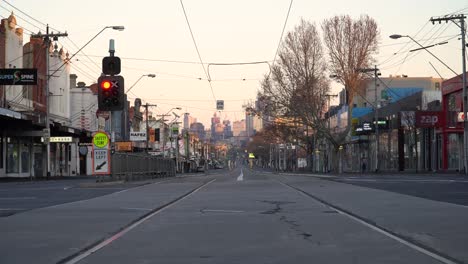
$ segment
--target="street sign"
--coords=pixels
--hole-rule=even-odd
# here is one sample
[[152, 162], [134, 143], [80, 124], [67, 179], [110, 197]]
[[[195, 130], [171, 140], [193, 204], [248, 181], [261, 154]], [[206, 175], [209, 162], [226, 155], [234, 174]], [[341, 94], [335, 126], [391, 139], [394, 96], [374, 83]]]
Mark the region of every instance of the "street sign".
[[216, 102], [217, 110], [224, 110], [224, 100], [217, 100]]
[[108, 135], [104, 132], [97, 132], [94, 136], [92, 142], [93, 140], [93, 143], [94, 147], [99, 148], [107, 148], [109, 144], [109, 139]]
[[109, 174], [110, 172], [110, 168], [109, 151], [106, 147], [105, 149], [93, 149], [93, 174], [97, 175], [102, 174]]

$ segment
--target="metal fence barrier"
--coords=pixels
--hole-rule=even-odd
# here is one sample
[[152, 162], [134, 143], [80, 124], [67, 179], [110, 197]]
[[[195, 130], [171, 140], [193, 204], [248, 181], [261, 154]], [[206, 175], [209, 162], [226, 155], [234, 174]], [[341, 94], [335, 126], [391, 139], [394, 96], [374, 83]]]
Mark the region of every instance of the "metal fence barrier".
[[174, 160], [170, 159], [166, 159], [149, 155], [145, 153], [114, 153], [111, 157], [111, 177], [115, 180], [123, 180], [127, 181], [140, 180], [164, 177], [171, 177], [175, 176], [176, 170]]

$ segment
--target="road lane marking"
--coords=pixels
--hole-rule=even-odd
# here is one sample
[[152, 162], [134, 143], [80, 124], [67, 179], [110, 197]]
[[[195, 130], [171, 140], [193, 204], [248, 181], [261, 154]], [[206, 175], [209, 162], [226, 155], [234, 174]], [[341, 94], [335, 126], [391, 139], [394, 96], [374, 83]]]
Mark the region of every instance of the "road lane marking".
[[[79, 200], [71, 202], [64, 203], [51, 206], [43, 207], [46, 208], [52, 208], [59, 207], [65, 205], [77, 204], [99, 198], [108, 196], [117, 195], [126, 192], [130, 190], [134, 190], [152, 185], [155, 185], [166, 182], [176, 180], [176, 178], [171, 178], [173, 179], [169, 179], [156, 182], [148, 184], [144, 184], [139, 186], [134, 187], [125, 189], [120, 191], [114, 192], [107, 194], [90, 198], [88, 199]], [[37, 208], [35, 209], [32, 210], [40, 209], [44, 209], [42, 208]], [[83, 189], [87, 189], [89, 188], [85, 188]]]
[[457, 264], [462, 262], [456, 260], [449, 256], [444, 256], [444, 254], [439, 252], [436, 250], [429, 247], [412, 242], [402, 236], [397, 234], [392, 231], [385, 228], [372, 223], [368, 220], [363, 217], [341, 208], [330, 203], [318, 197], [291, 185], [278, 180], [275, 180], [280, 184], [286, 187], [296, 191], [307, 197], [311, 198], [320, 204], [324, 205], [357, 222], [381, 234], [413, 249], [425, 255], [433, 258], [445, 264]]
[[212, 181], [206, 182], [194, 189], [174, 200], [162, 206], [155, 209], [151, 212], [142, 217], [138, 220], [125, 227], [120, 231], [110, 237], [87, 249], [75, 255], [70, 256], [63, 260], [58, 262], [62, 264], [73, 264], [77, 263], [87, 257], [112, 243], [154, 216], [173, 206], [179, 202], [189, 197], [208, 185], [215, 181], [217, 179], [213, 179]]
[[243, 176], [244, 177], [242, 168], [241, 167], [241, 172], [239, 176], [237, 177], [237, 181], [243, 181], [244, 180]]
[[201, 210], [200, 211], [200, 212], [205, 213], [205, 212], [210, 213], [208, 212], [221, 213], [242, 213], [245, 211], [235, 210], [224, 210], [208, 209], [203, 209]]
[[137, 210], [146, 211], [150, 211], [154, 209], [146, 208], [136, 208], [130, 207], [126, 207], [124, 208], [120, 208], [123, 210]]
[[37, 197], [0, 197], [0, 200], [30, 200], [37, 199]]

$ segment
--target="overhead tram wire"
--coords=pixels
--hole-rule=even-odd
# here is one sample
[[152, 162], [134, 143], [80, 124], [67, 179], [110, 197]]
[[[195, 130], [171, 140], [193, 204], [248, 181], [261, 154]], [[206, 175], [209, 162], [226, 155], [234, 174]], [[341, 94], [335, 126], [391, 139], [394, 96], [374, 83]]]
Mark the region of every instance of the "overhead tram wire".
[[[421, 50], [411, 54], [411, 52], [409, 50], [408, 52], [404, 59], [390, 65], [386, 66], [380, 69], [389, 69], [394, 68], [400, 66], [406, 62], [410, 60], [420, 53], [423, 50]], [[439, 36], [445, 32], [448, 29], [449, 25], [449, 23], [442, 31], [442, 27], [438, 28], [432, 35], [429, 39], [433, 39], [436, 34], [440, 34], [437, 36]], [[420, 44], [424, 46], [425, 46], [429, 45], [433, 43], [433, 41], [428, 44], [429, 40], [424, 42]], [[411, 47], [415, 46], [416, 44], [414, 43]]]
[[189, 29], [192, 39], [200, 61], [202, 67], [209, 84], [213, 98], [215, 102], [217, 101], [214, 92], [209, 76], [205, 67], [201, 56], [197, 45], [194, 36], [185, 8], [182, 0], [180, 0], [180, 3]]
[[[88, 62], [90, 62], [100, 71], [102, 71], [101, 66], [100, 66], [93, 60], [83, 51], [80, 52], [90, 61]], [[81, 48], [68, 36], [64, 39], [70, 42], [78, 51]]]
[[[91, 72], [93, 73], [97, 72], [101, 72], [101, 70], [100, 68], [97, 70], [93, 68], [92, 68], [86, 64], [81, 61], [82, 60], [79, 60], [75, 61], [68, 61], [69, 63], [73, 63], [76, 68], [77, 66], [76, 62], [78, 62], [85, 67]], [[74, 52], [65, 46], [61, 43], [59, 42], [62, 46], [74, 54], [76, 52]], [[60, 62], [56, 65], [52, 65], [52, 67], [59, 65], [60, 63], [60, 65], [64, 62]], [[98, 76], [101, 74], [96, 75]], [[81, 70], [83, 70], [82, 68]]]
[[[430, 21], [427, 21], [417, 32], [414, 36], [413, 34], [413, 38], [417, 38], [417, 37], [430, 23]], [[399, 54], [409, 45], [413, 45], [415, 44], [411, 41], [407, 41], [405, 45], [398, 50], [395, 54]], [[387, 58], [387, 59], [380, 63], [380, 66], [382, 66], [387, 63], [393, 59], [397, 59], [392, 55]], [[432, 26], [429, 31], [421, 38], [423, 38], [431, 31], [435, 29]], [[409, 50], [411, 48], [408, 48], [408, 52]]]
[[[276, 59], [277, 56], [279, 52], [283, 38], [284, 33], [286, 28], [290, 13], [293, 2], [293, 0], [290, 0], [290, 2], [286, 17], [284, 22], [282, 30], [278, 44], [273, 60], [271, 66], [272, 67], [274, 66]], [[268, 78], [270, 77], [271, 71], [270, 72]]]

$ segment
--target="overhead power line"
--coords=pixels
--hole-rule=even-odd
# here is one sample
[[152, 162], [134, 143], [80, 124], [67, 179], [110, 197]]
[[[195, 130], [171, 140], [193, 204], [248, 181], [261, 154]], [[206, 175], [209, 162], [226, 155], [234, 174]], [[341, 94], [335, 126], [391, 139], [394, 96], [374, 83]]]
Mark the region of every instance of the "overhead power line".
[[208, 75], [207, 70], [204, 65], [202, 58], [197, 45], [189, 20], [182, 0], [180, 0], [180, 1], [185, 18], [191, 35], [192, 39], [200, 61], [202, 67], [209, 84], [211, 91], [213, 97], [216, 102], [216, 96], [215, 96], [213, 88]]
[[[293, 0], [291, 0], [290, 3], [285, 20], [282, 30], [281, 34], [276, 51], [273, 59], [272, 66], [274, 65], [275, 61], [282, 43], [283, 37], [286, 27], [289, 17], [291, 9], [293, 2]], [[271, 70], [270, 73], [271, 75]]]

